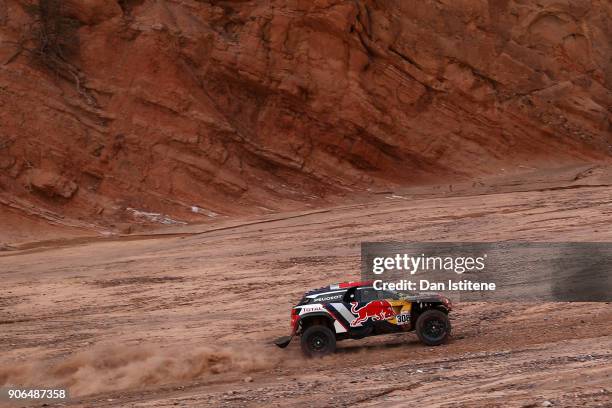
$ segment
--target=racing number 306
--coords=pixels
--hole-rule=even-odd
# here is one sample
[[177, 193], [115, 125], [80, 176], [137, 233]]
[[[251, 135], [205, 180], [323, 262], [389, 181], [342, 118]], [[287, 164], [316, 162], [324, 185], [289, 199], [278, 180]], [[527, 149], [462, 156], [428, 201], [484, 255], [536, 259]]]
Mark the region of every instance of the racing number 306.
[[396, 316], [397, 324], [400, 325], [406, 324], [410, 322], [410, 314], [399, 314], [397, 315]]

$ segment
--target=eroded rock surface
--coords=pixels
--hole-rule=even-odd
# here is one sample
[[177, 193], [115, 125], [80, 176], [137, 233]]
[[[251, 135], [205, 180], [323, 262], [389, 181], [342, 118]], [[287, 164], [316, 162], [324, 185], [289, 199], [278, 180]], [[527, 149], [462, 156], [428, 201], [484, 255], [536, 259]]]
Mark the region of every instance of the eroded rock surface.
[[50, 197], [62, 197], [67, 199], [72, 197], [78, 189], [77, 184], [57, 174], [48, 171], [44, 171], [37, 169], [32, 169], [26, 173], [27, 183], [26, 187], [27, 187], [40, 192]]
[[[0, 181], [5, 195], [26, 200], [51, 210], [100, 222], [129, 217], [126, 208], [169, 214], [183, 220], [206, 218], [209, 211], [223, 215], [302, 207], [307, 203], [347, 191], [473, 177], [523, 165], [552, 166], [572, 161], [609, 160], [612, 151], [610, 131], [611, 81], [611, 2], [595, 0], [488, 1], [280, 1], [106, 0], [68, 1], [53, 9], [53, 0], [40, 1], [69, 28], [57, 33], [61, 53], [59, 62], [37, 51], [41, 20], [39, 1], [10, 0], [0, 3]], [[81, 187], [63, 201], [34, 195], [24, 187], [31, 167], [75, 181]], [[191, 212], [194, 206], [207, 212]]]

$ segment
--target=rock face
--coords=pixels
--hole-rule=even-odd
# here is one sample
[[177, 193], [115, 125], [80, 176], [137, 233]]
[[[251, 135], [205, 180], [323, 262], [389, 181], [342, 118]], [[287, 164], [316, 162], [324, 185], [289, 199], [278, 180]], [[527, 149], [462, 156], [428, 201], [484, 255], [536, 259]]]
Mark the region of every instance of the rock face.
[[[605, 0], [385, 1], [294, 0], [290, 1], [98, 0], [59, 2], [55, 0], [6, 0], [0, 3], [0, 178], [4, 195], [30, 201], [47, 209], [100, 222], [128, 217], [126, 207], [169, 214], [185, 220], [206, 218], [206, 213], [232, 214], [301, 207], [306, 203], [349, 191], [479, 176], [522, 165], [554, 166], [569, 161], [609, 160], [612, 154], [610, 131], [612, 4]], [[32, 194], [26, 187], [30, 168], [59, 175], [80, 185], [77, 191], [59, 189], [64, 202]], [[57, 47], [40, 50], [41, 32], [54, 40]]]
[[93, 25], [105, 21], [122, 14], [122, 10], [118, 1], [114, 0], [64, 0], [62, 3], [63, 10], [61, 10], [65, 16], [71, 17], [84, 24]]
[[79, 187], [73, 182], [57, 174], [37, 169], [34, 169], [26, 173], [27, 183], [28, 181], [27, 187], [38, 191], [50, 197], [62, 197], [66, 199], [71, 198]]

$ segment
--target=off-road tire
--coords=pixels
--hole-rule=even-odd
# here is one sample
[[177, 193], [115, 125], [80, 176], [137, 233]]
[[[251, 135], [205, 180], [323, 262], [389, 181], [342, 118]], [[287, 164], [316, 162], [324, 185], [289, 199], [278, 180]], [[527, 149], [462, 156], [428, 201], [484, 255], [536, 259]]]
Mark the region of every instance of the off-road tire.
[[313, 358], [322, 357], [334, 353], [336, 349], [336, 340], [334, 332], [327, 327], [322, 325], [313, 325], [306, 329], [301, 336], [301, 347], [305, 356]]
[[451, 331], [451, 324], [447, 314], [439, 310], [434, 309], [430, 309], [421, 314], [417, 319], [415, 331], [420, 341], [428, 346], [437, 346], [444, 343], [450, 335]]

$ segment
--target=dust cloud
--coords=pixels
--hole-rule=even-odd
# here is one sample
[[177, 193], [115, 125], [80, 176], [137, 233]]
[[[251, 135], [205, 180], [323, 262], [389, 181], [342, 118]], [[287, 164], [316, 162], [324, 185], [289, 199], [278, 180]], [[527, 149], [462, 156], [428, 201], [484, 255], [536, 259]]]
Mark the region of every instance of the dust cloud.
[[187, 381], [228, 372], [246, 373], [270, 368], [280, 360], [261, 350], [236, 350], [228, 348], [199, 348], [187, 349], [180, 346], [172, 347], [162, 347], [154, 345], [141, 346], [101, 345], [52, 361], [7, 365], [0, 366], [0, 386], [67, 387], [72, 396], [81, 396], [95, 393], [147, 387], [156, 385]]

